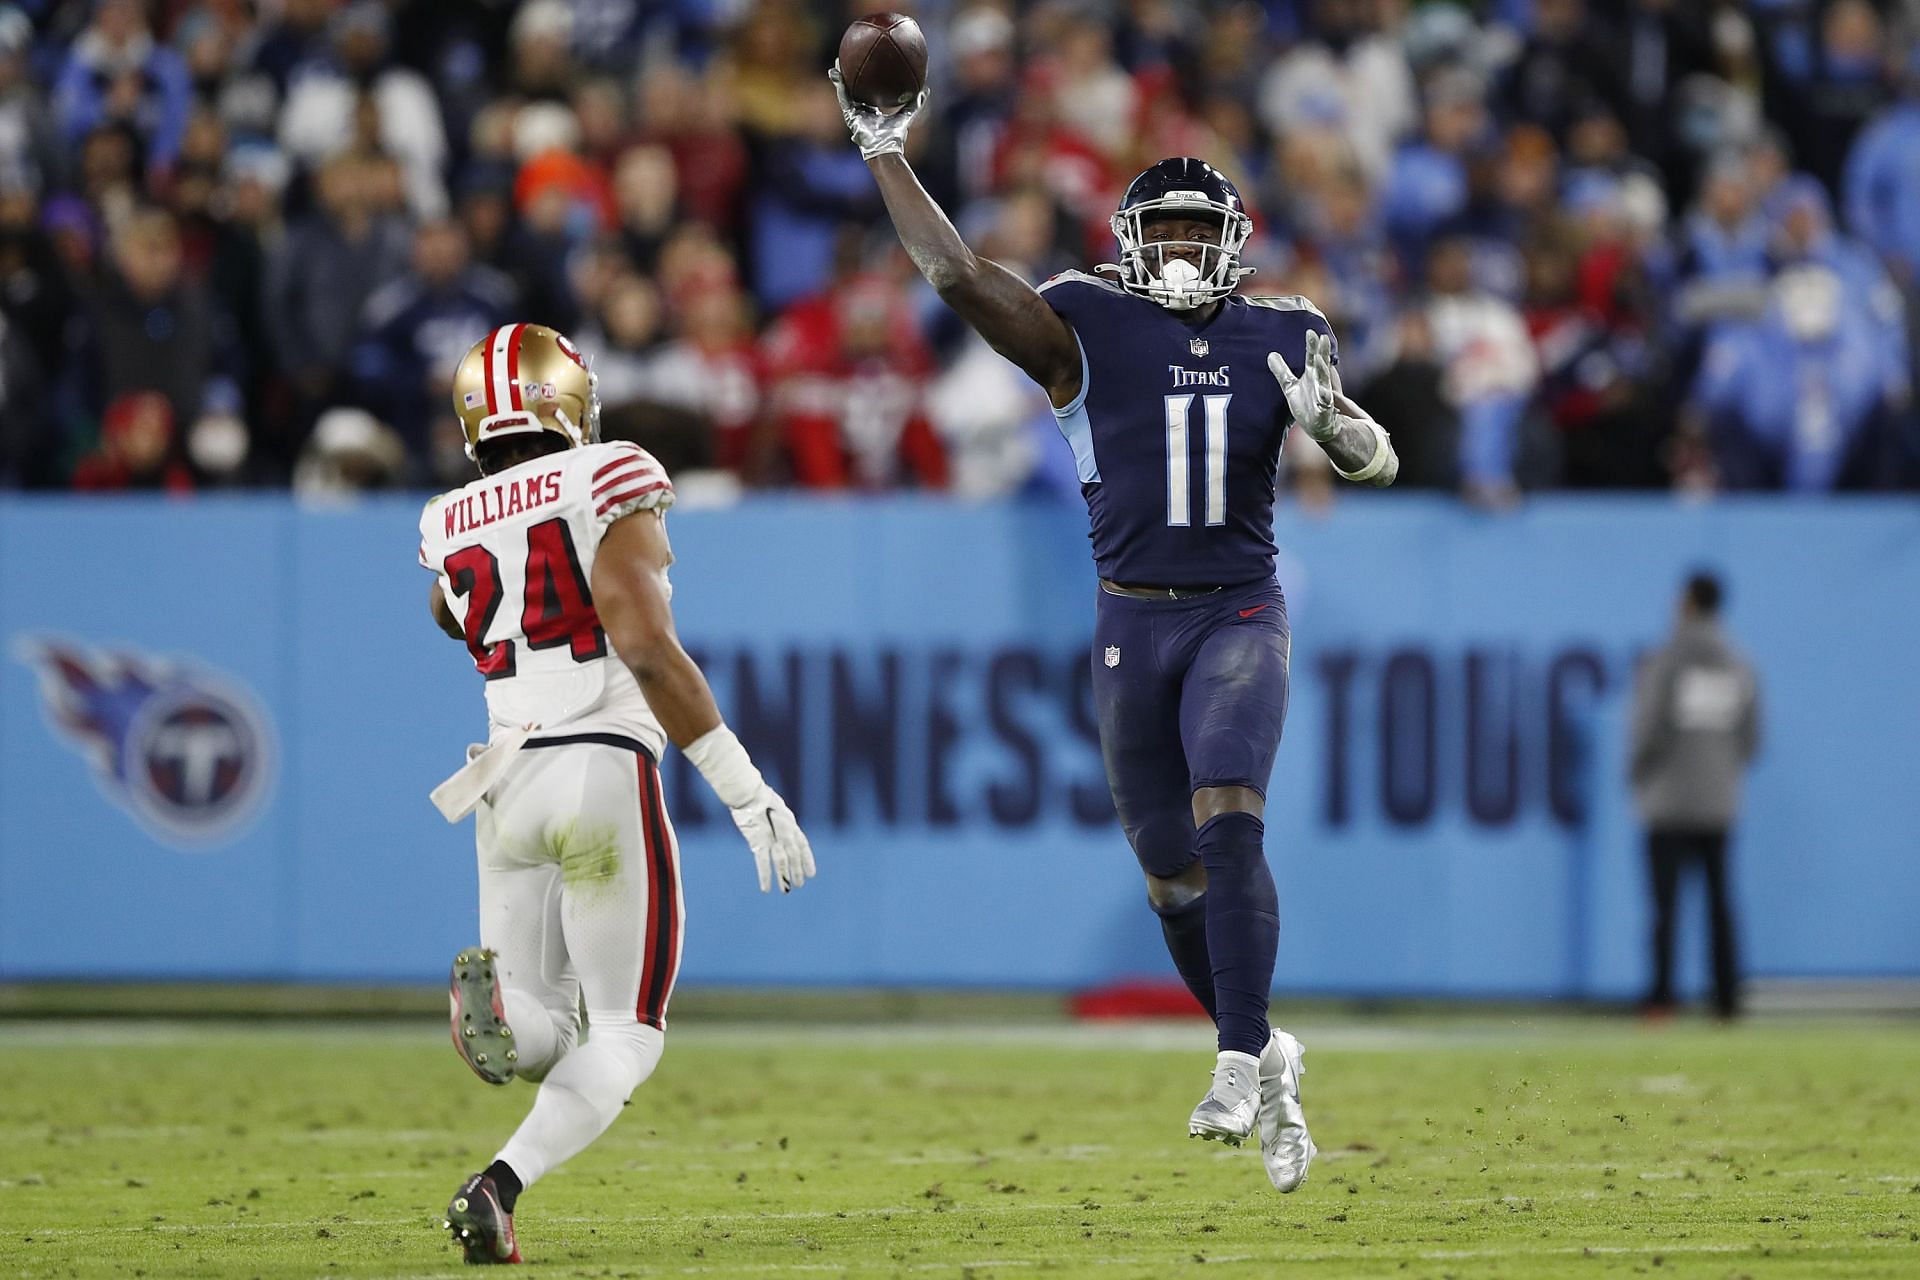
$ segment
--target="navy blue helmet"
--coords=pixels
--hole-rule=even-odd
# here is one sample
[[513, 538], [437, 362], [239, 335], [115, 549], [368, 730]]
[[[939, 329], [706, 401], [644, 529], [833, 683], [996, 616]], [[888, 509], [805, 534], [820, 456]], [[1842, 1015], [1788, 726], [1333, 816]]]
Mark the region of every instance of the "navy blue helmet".
[[[1226, 297], [1252, 269], [1239, 266], [1240, 253], [1252, 233], [1252, 222], [1233, 183], [1215, 167], [1191, 156], [1161, 160], [1133, 179], [1110, 223], [1120, 247], [1120, 263], [1114, 269], [1123, 288], [1175, 310], [1185, 310]], [[1162, 217], [1219, 218], [1219, 244], [1176, 240], [1146, 241], [1145, 224]], [[1197, 249], [1198, 267], [1179, 256], [1169, 277], [1168, 249]]]

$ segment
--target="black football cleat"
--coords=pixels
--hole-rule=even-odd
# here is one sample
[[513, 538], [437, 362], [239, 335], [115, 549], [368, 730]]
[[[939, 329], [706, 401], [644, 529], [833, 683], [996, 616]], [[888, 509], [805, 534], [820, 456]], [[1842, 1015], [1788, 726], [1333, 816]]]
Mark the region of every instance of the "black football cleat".
[[468, 1178], [450, 1202], [444, 1226], [451, 1232], [455, 1243], [462, 1249], [465, 1262], [470, 1265], [516, 1264], [523, 1262], [515, 1238], [511, 1214], [502, 1207], [497, 1187], [487, 1174], [480, 1173]]
[[452, 1042], [463, 1060], [483, 1081], [502, 1086], [514, 1079], [517, 1054], [512, 1042], [513, 1032], [506, 1020], [499, 983], [496, 953], [485, 948], [468, 948], [457, 954], [450, 971], [450, 1011]]

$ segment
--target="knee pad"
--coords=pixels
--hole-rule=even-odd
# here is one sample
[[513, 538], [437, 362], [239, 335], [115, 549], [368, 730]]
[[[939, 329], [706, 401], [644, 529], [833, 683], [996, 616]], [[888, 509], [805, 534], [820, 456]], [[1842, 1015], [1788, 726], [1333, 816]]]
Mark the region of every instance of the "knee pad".
[[605, 1060], [616, 1065], [625, 1084], [622, 1099], [650, 1076], [664, 1052], [664, 1034], [660, 1029], [641, 1023], [631, 1012], [604, 1018], [589, 1012], [587, 1043], [605, 1056]]
[[550, 1055], [542, 1062], [528, 1062], [524, 1056], [516, 1077], [535, 1084], [542, 1082], [557, 1064], [573, 1050], [578, 1040], [580, 1027], [577, 1015], [547, 1008], [546, 1013], [554, 1032], [554, 1048]]
[[1195, 832], [1189, 814], [1182, 814], [1151, 819], [1127, 830], [1127, 836], [1142, 869], [1150, 877], [1161, 880], [1175, 879], [1188, 871], [1196, 863]]
[[1205, 899], [1206, 881], [1197, 862], [1180, 875], [1172, 877], [1147, 875], [1147, 894], [1150, 907], [1157, 915], [1164, 917], [1178, 917], [1192, 910]]

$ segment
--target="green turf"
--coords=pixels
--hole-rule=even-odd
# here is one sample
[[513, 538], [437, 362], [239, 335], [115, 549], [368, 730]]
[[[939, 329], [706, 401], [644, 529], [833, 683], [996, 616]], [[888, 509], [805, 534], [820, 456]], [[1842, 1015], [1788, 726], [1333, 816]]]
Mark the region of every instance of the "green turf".
[[[567, 1276], [1105, 1276], [1509, 1276], [1920, 1277], [1920, 1030], [1912, 1024], [1807, 1021], [1736, 1028], [1482, 1019], [1458, 1023], [1369, 1022], [1298, 1028], [1310, 1047], [1306, 1105], [1324, 1154], [1302, 1192], [1281, 1198], [1267, 1187], [1256, 1157], [1186, 1140], [1183, 1121], [1205, 1084], [1208, 1046], [1193, 1030], [1091, 1035], [1043, 1028], [799, 1031], [692, 1027], [675, 1033], [660, 1071], [605, 1140], [527, 1195], [519, 1216], [524, 1250], [545, 1274]], [[533, 1097], [525, 1085], [492, 1091], [468, 1076], [434, 1028], [0, 1024], [0, 1276], [414, 1276], [463, 1274], [434, 1225], [457, 1179], [487, 1160]]]

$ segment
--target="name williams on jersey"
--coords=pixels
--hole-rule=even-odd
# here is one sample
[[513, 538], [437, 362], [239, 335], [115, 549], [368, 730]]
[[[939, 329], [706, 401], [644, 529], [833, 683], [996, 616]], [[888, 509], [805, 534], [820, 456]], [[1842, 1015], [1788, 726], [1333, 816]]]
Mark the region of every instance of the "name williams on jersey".
[[522, 478], [490, 483], [478, 482], [468, 486], [465, 491], [448, 499], [445, 514], [445, 536], [450, 539], [500, 520], [559, 501], [561, 494], [560, 471], [554, 470]]

